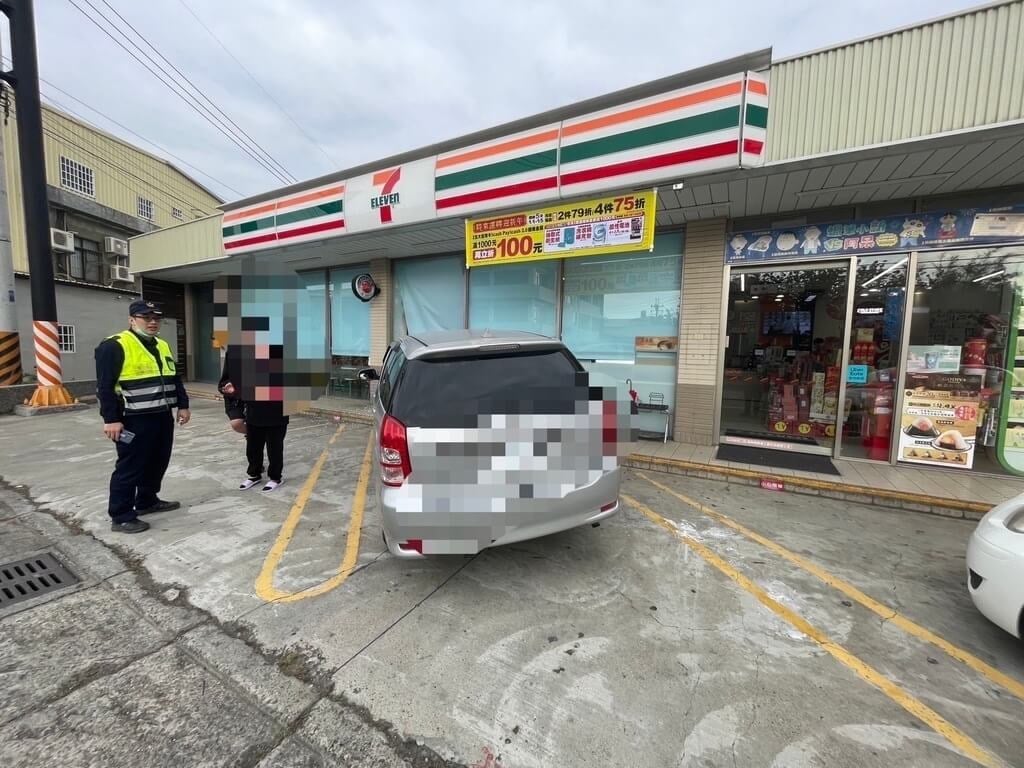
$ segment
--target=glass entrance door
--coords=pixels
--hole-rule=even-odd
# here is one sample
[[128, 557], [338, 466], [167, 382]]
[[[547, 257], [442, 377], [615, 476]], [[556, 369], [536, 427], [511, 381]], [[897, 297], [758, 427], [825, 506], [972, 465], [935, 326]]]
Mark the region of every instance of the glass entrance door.
[[721, 441], [827, 454], [833, 453], [839, 417], [840, 376], [844, 350], [848, 296], [849, 270], [848, 262], [830, 262], [818, 264], [769, 267], [746, 267], [731, 270], [727, 311], [727, 343], [724, 358], [724, 377], [720, 424]]
[[856, 260], [856, 278], [849, 346], [849, 362], [846, 373], [845, 407], [842, 420], [842, 439], [839, 456], [888, 462], [890, 458], [894, 423], [900, 420], [895, 415], [900, 374], [900, 357], [905, 320], [906, 290], [909, 268], [909, 255], [898, 254], [862, 257]]

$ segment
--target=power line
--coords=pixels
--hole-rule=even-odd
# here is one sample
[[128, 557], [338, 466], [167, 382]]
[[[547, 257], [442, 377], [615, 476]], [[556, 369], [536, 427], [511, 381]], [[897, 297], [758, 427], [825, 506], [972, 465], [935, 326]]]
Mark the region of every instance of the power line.
[[[158, 207], [154, 200], [154, 209], [163, 210], [173, 218], [173, 209], [177, 207], [174, 203], [180, 203], [185, 208], [197, 210], [206, 215], [212, 214], [202, 207], [175, 195], [163, 189], [161, 181], [153, 178], [145, 179], [111, 159], [75, 141], [65, 134], [54, 129], [54, 126], [60, 127], [58, 123], [53, 122], [54, 118], [44, 112], [44, 123], [47, 117], [51, 123], [50, 127], [43, 125], [43, 133], [60, 142], [93, 157], [105, 165], [145, 185], [145, 193], [163, 202]], [[128, 185], [117, 176], [107, 173], [106, 177], [137, 197], [141, 196], [140, 191]], [[10, 114], [13, 119], [17, 119], [17, 111], [11, 110]]]
[[[193, 165], [156, 142], [145, 137], [70, 93], [44, 78], [40, 78], [41, 82], [78, 103], [87, 109], [99, 115], [112, 124], [161, 151], [170, 157], [175, 159], [198, 174], [202, 175], [240, 197], [244, 197], [243, 193], [233, 188], [226, 183]], [[88, 123], [88, 119], [53, 98], [49, 94], [43, 93], [44, 97], [52, 104], [62, 110]], [[9, 63], [8, 57], [3, 56], [4, 63]]]
[[[93, 5], [89, 0], [84, 0], [97, 14], [105, 22], [136, 50], [131, 50], [106, 27], [89, 14], [74, 0], [68, 0], [78, 11], [167, 87], [202, 117], [221, 132], [228, 139], [282, 183], [289, 183], [289, 178], [242, 141], [240, 137], [220, 120], [191, 93], [169, 75], [164, 68], [148, 54], [126, 33]], [[145, 62], [135, 51], [145, 57]]]
[[73, 0], [67, 0], [70, 4], [140, 64], [152, 74], [190, 107], [217, 129], [234, 144], [279, 181], [283, 183], [289, 183], [287, 178], [282, 175], [240, 141], [237, 136], [231, 133], [213, 117], [211, 113], [190, 95], [179, 90], [182, 87], [173, 81], [165, 80], [158, 71], [145, 62], [124, 44]]
[[[220, 115], [257, 150], [280, 171], [292, 181], [298, 181], [295, 177], [261, 145], [257, 142], [239, 125], [219, 107], [217, 103], [213, 100], [183, 72], [166, 57], [162, 53], [107, 0], [101, 0], [114, 14], [164, 62]], [[83, 0], [100, 13], [92, 4], [90, 0]]]
[[[194, 209], [208, 215], [212, 213], [201, 206], [177, 196], [163, 187], [162, 182], [154, 177], [144, 178], [119, 164], [113, 159], [80, 144], [59, 129], [63, 127], [51, 119], [49, 127], [44, 127], [44, 131], [53, 138], [90, 155], [123, 174], [138, 181], [147, 186], [146, 193], [162, 196], [165, 202], [172, 203], [178, 203], [190, 209]], [[134, 190], [121, 182], [125, 188], [138, 194], [138, 190]], [[178, 207], [172, 204], [171, 208]]]
[[182, 5], [198, 23], [219, 45], [249, 77], [263, 93], [278, 109], [326, 159], [333, 168], [339, 165], [336, 159], [330, 156], [323, 146], [310, 136], [302, 127], [282, 106], [272, 95], [232, 52], [220, 38], [206, 25], [185, 0], [177, 0]]

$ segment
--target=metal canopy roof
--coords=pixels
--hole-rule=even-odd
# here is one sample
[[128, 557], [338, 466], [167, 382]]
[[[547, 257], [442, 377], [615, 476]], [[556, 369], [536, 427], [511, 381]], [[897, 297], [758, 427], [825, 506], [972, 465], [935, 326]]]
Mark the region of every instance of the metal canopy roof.
[[[685, 180], [678, 191], [670, 184], [659, 187], [657, 222], [660, 227], [681, 226], [701, 219], [793, 216], [805, 211], [875, 205], [991, 189], [1001, 189], [1008, 195], [1013, 186], [1024, 186], [1024, 122], [1002, 126], [773, 164], [752, 170], [738, 170]], [[368, 262], [373, 259], [464, 253], [464, 219], [452, 218], [266, 250], [257, 254], [258, 261], [297, 271]], [[241, 262], [235, 257], [146, 272], [152, 277], [189, 282], [210, 280]]]

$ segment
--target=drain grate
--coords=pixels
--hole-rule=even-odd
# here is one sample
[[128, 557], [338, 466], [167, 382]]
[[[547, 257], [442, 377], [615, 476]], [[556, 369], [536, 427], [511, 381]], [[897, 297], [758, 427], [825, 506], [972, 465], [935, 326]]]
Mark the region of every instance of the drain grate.
[[78, 578], [64, 567], [60, 563], [51, 553], [44, 553], [23, 560], [0, 564], [0, 608], [66, 588], [78, 582]]

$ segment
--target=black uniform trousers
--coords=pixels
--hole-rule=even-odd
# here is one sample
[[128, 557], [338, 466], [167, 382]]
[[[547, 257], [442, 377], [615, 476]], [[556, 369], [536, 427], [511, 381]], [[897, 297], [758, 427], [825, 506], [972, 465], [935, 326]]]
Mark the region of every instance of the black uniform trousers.
[[125, 429], [136, 435], [130, 444], [116, 442], [117, 460], [111, 479], [108, 511], [114, 523], [130, 521], [137, 517], [136, 510], [148, 508], [156, 504], [164, 475], [168, 467], [172, 451], [174, 431], [174, 414], [169, 410], [162, 413], [124, 416], [122, 422]]
[[253, 478], [262, 478], [264, 453], [265, 448], [268, 461], [268, 478], [274, 481], [281, 482], [283, 469], [283, 461], [284, 441], [287, 430], [287, 423], [267, 426], [255, 425], [246, 423], [246, 455], [248, 462], [248, 477]]

